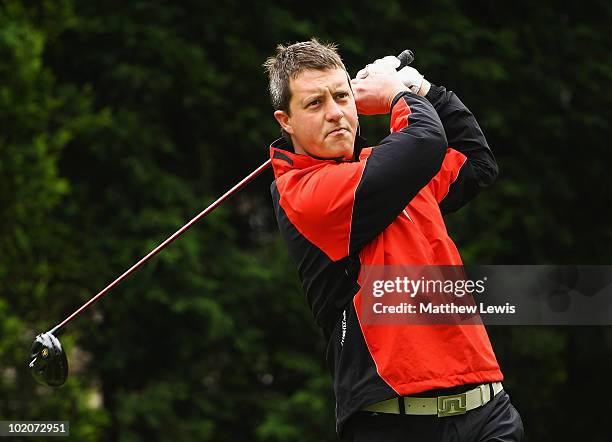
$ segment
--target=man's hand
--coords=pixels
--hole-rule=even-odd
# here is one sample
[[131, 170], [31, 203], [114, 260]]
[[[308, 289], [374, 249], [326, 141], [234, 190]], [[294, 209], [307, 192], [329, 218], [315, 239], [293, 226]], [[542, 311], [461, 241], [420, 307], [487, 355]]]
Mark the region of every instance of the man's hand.
[[[409, 88], [411, 92], [423, 96], [425, 96], [429, 90], [431, 85], [416, 69], [409, 66], [406, 66], [397, 73], [403, 84]], [[390, 74], [395, 73], [400, 64], [400, 60], [394, 56], [388, 56], [375, 60], [374, 63], [368, 65], [357, 73], [356, 78], [360, 79], [367, 78], [369, 75], [377, 73], [386, 73]]]
[[[419, 73], [416, 69], [409, 66], [406, 66], [397, 72], [404, 85], [410, 88], [413, 93], [421, 95], [425, 95], [429, 89], [429, 82], [425, 80], [423, 75]], [[427, 91], [422, 94], [420, 93], [423, 88], [425, 82], [427, 86]]]
[[365, 78], [356, 78], [351, 81], [358, 113], [362, 115], [367, 115], [384, 114], [389, 113], [393, 99], [399, 92], [410, 90], [402, 82], [394, 68], [392, 73], [371, 70]]
[[380, 73], [384, 73], [391, 74], [395, 73], [397, 68], [400, 64], [400, 60], [393, 56], [387, 56], [380, 59], [378, 59], [373, 63], [366, 66], [357, 73], [356, 78], [361, 79], [366, 78], [369, 74]]

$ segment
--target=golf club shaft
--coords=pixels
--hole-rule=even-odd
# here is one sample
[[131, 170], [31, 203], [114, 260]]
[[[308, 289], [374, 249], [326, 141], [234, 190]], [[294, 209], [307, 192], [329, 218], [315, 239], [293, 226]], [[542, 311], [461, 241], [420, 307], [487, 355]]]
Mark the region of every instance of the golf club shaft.
[[271, 165], [271, 160], [269, 159], [261, 165], [233, 187], [215, 201], [191, 220], [155, 248], [106, 287], [50, 331], [51, 334], [55, 334], [90, 306], [101, 298], [133, 272], [149, 260], [186, 231], [201, 219], [212, 211], [227, 199], [266, 169]]

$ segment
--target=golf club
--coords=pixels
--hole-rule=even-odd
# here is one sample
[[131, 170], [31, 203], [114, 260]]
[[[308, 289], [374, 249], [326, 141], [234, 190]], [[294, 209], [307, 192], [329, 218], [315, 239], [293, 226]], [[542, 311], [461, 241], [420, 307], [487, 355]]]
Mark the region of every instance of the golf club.
[[269, 159], [261, 165], [173, 234], [152, 250], [135, 264], [64, 320], [49, 331], [37, 335], [31, 349], [29, 367], [32, 375], [37, 382], [47, 386], [58, 387], [64, 384], [68, 375], [68, 363], [66, 355], [60, 342], [56, 335], [60, 333], [64, 327], [121, 282], [128, 276], [157, 254], [205, 216], [210, 213], [221, 204], [271, 165], [271, 160]]
[[[32, 375], [36, 381], [46, 386], [59, 387], [65, 383], [68, 375], [68, 361], [64, 350], [57, 336], [62, 331], [64, 327], [126, 278], [185, 232], [201, 219], [212, 211], [271, 165], [271, 160], [269, 159], [261, 165], [173, 234], [165, 240], [93, 297], [60, 323], [47, 332], [37, 335], [31, 348], [29, 367]], [[414, 53], [409, 50], [405, 50], [396, 57], [401, 61], [398, 70], [414, 61]]]

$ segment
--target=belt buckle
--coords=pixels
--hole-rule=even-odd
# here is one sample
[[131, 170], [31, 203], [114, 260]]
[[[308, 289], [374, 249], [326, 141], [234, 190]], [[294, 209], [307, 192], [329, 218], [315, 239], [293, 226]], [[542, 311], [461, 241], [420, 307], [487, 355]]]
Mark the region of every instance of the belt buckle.
[[437, 407], [438, 411], [437, 416], [440, 417], [444, 417], [458, 415], [467, 413], [467, 393], [460, 393], [460, 394], [445, 396], [439, 396], [437, 399]]

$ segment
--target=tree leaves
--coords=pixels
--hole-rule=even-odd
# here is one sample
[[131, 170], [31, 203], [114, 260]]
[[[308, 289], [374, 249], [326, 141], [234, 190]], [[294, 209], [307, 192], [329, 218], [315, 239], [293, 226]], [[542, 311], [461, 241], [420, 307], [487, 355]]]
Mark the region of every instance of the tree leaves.
[[[52, 391], [34, 385], [24, 364], [34, 335], [58, 323], [266, 158], [268, 143], [279, 134], [269, 104], [262, 64], [277, 44], [315, 37], [336, 42], [351, 74], [376, 58], [410, 48], [417, 54], [414, 64], [431, 81], [454, 90], [478, 117], [502, 170], [498, 182], [467, 207], [448, 218], [448, 227], [467, 263], [610, 263], [608, 208], [610, 202], [607, 167], [611, 95], [607, 88], [612, 72], [606, 36], [612, 11], [606, 1], [552, 8], [549, 4], [434, 1], [417, 8], [396, 2], [345, 5], [330, 11], [328, 3], [148, 2], [8, 1], [0, 5], [0, 332], [0, 416], [9, 419], [70, 419], [72, 436], [81, 440], [217, 440], [301, 441], [335, 440], [331, 385], [324, 360], [325, 343], [306, 306], [294, 266], [278, 236], [269, 198], [270, 173], [265, 173], [69, 325], [62, 339], [74, 371], [65, 387]], [[612, 340], [604, 329], [493, 329], [490, 333], [515, 401], [537, 439], [565, 437], [567, 431], [539, 423], [560, 414], [556, 403], [579, 398], [612, 368], [598, 356], [609, 353]], [[388, 131], [385, 118], [361, 118], [362, 131], [373, 144]], [[571, 420], [597, 440], [591, 415], [574, 410]], [[552, 405], [532, 404], [531, 393], [541, 387], [541, 402]], [[582, 359], [599, 368], [595, 375], [579, 365]]]

